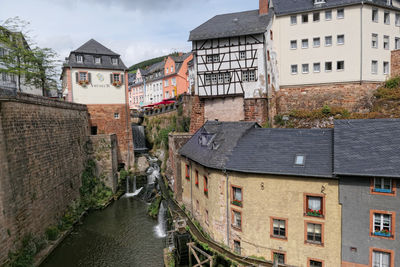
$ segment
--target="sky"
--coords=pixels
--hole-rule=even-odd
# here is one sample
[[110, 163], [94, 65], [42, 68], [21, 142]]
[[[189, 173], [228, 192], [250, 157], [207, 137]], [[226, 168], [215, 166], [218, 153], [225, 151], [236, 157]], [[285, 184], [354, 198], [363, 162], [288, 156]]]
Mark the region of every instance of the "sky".
[[220, 14], [258, 9], [258, 0], [0, 0], [0, 26], [8, 18], [18, 17], [23, 20], [29, 22], [29, 35], [38, 46], [44, 48], [53, 48], [58, 54], [60, 59], [67, 57], [70, 51], [75, 50], [87, 41], [93, 38], [120, 55], [124, 62], [128, 67], [144, 60], [178, 51], [187, 52], [191, 50], [191, 43], [187, 41], [190, 31], [214, 16]]

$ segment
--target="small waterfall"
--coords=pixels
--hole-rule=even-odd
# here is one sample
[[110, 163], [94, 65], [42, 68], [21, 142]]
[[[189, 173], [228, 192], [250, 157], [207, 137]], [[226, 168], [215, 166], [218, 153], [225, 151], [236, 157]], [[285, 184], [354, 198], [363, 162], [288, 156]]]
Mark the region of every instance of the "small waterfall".
[[129, 176], [127, 176], [126, 179], [126, 193], [129, 194]]
[[144, 126], [138, 125], [132, 125], [132, 132], [134, 144], [134, 151], [137, 152], [147, 152], [148, 150], [148, 148], [146, 146], [146, 142], [144, 130]]
[[134, 176], [133, 185], [132, 184], [133, 189], [131, 194], [130, 191], [129, 181], [130, 177], [128, 176], [127, 175], [126, 182], [126, 192], [125, 197], [131, 197], [136, 196], [142, 191], [143, 187], [142, 187], [138, 189], [136, 189], [136, 176]]
[[134, 176], [133, 187], [133, 192], [136, 192], [137, 188], [136, 187], [136, 176]]
[[158, 224], [156, 227], [156, 233], [158, 237], [162, 238], [166, 237], [166, 228], [167, 224], [166, 220], [167, 210], [167, 202], [164, 200], [162, 200], [159, 208], [158, 219]]

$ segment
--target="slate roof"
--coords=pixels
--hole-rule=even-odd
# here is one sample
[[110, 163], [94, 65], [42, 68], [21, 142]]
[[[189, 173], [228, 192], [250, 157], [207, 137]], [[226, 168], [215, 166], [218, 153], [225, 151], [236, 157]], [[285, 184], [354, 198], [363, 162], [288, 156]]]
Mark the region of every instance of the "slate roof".
[[334, 174], [339, 175], [368, 176], [377, 176], [400, 177], [400, 119], [377, 119], [373, 120], [336, 120], [334, 134], [334, 152], [335, 156], [334, 165]]
[[[251, 129], [260, 126], [254, 122], [229, 122], [207, 121], [179, 151], [180, 154], [206, 167], [218, 169], [224, 169], [229, 156], [239, 140], [244, 133]], [[199, 138], [204, 134], [212, 134], [213, 136], [208, 146], [201, 146], [199, 143]], [[212, 149], [214, 143], [215, 146], [220, 146], [216, 149]]]
[[245, 35], [265, 33], [273, 15], [273, 11], [271, 8], [268, 15], [259, 16], [259, 11], [255, 10], [228, 14], [218, 15], [212, 18], [190, 32], [189, 41], [193, 41], [210, 39], [217, 38], [223, 38], [235, 36], [241, 36]]
[[[161, 61], [152, 65], [147, 69], [145, 74], [142, 73], [142, 76], [145, 76], [146, 80], [146, 82], [150, 82], [159, 80], [164, 78], [164, 71], [165, 61]], [[149, 77], [153, 74], [157, 72], [160, 72], [160, 76], [151, 78]]]
[[399, 9], [392, 6], [388, 6], [386, 0], [327, 0], [322, 4], [314, 5], [314, 0], [273, 0], [273, 7], [274, 11], [277, 16], [290, 14], [310, 11], [323, 9], [330, 8], [342, 7], [351, 5], [364, 3], [365, 4], [370, 4], [379, 6], [398, 10]]
[[[112, 51], [93, 39], [91, 39], [83, 45], [77, 49], [71, 52], [68, 58], [68, 61], [64, 63], [64, 67], [84, 68], [99, 69], [124, 70], [128, 68], [124, 64], [120, 58], [120, 56]], [[101, 64], [95, 64], [93, 59], [97, 56], [101, 56]], [[83, 63], [76, 62], [76, 55], [83, 55]], [[118, 64], [112, 64], [112, 58], [118, 58]]]
[[128, 73], [128, 83], [129, 85], [133, 85], [136, 79], [136, 73]]
[[[226, 169], [240, 172], [266, 174], [303, 176], [332, 178], [332, 129], [252, 129], [240, 139], [233, 151], [226, 165]], [[295, 166], [295, 159], [297, 155], [301, 155], [305, 156], [305, 162], [304, 166]]]

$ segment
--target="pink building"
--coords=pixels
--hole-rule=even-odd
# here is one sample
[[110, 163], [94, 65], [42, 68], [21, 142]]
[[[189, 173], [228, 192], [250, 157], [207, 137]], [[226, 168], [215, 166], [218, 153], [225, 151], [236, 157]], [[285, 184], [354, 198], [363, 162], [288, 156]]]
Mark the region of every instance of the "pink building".
[[144, 100], [144, 81], [143, 77], [144, 73], [144, 70], [138, 69], [136, 73], [130, 74], [129, 75], [129, 85], [128, 91], [129, 103], [130, 109], [140, 109], [141, 106], [143, 106]]

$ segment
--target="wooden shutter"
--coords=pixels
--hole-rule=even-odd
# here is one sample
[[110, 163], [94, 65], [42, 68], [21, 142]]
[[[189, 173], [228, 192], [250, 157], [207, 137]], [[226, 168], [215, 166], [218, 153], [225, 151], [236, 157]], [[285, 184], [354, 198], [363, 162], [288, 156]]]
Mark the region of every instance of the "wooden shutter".
[[88, 82], [91, 83], [91, 73], [88, 73]]
[[80, 73], [76, 72], [76, 83], [80, 82], [79, 81], [79, 74]]
[[113, 74], [110, 74], [110, 83], [113, 83]]
[[124, 73], [122, 73], [120, 77], [121, 77], [121, 84], [124, 84]]

